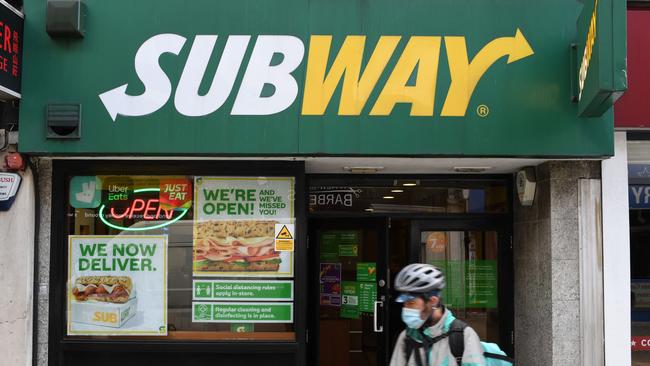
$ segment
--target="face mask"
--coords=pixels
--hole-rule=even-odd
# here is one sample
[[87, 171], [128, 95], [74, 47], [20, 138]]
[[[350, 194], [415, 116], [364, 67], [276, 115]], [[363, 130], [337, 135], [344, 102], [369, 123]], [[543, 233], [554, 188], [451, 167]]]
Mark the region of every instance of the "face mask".
[[405, 324], [410, 328], [414, 329], [418, 329], [424, 324], [425, 320], [421, 319], [420, 315], [420, 311], [416, 309], [411, 309], [403, 307], [402, 310], [402, 319]]

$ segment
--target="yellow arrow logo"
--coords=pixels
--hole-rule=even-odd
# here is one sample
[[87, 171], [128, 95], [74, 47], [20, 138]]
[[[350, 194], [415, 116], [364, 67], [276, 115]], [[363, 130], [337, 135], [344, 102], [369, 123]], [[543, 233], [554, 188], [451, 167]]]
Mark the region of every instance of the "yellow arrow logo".
[[509, 64], [534, 54], [533, 50], [518, 28], [514, 37], [501, 37], [490, 42], [480, 50], [470, 63], [468, 59], [465, 38], [456, 36], [444, 36], [451, 77], [451, 84], [440, 116], [464, 116], [471, 97], [478, 82], [486, 71], [499, 59], [507, 55], [507, 63]]

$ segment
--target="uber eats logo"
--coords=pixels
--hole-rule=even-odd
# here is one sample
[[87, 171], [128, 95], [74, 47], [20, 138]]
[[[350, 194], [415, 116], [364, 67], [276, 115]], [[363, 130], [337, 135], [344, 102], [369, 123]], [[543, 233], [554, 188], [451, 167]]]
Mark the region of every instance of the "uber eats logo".
[[[433, 116], [440, 52], [444, 42], [451, 78], [451, 82], [439, 116], [464, 116], [475, 88], [483, 75], [498, 60], [506, 55], [508, 64], [529, 56], [534, 53], [521, 31], [517, 29], [514, 36], [497, 38], [488, 43], [472, 58], [468, 57], [465, 36], [381, 36], [374, 45], [367, 44], [365, 35], [348, 35], [338, 50], [332, 50], [332, 35], [314, 35], [310, 37], [307, 55], [305, 84], [300, 87], [292, 74], [303, 62], [306, 48], [301, 39], [288, 35], [261, 35], [256, 38], [247, 66], [242, 64], [251, 40], [249, 35], [229, 35], [207, 92], [198, 92], [217, 40], [218, 35], [196, 35], [174, 94], [173, 104], [179, 113], [186, 116], [206, 116], [216, 111], [223, 105], [234, 89], [238, 74], [244, 72], [230, 115], [272, 115], [283, 111], [293, 104], [300, 92], [303, 98], [301, 115], [323, 115], [330, 103], [338, 103], [338, 115], [353, 116], [360, 115], [367, 104], [370, 116], [389, 116], [397, 103], [409, 103], [411, 116]], [[167, 52], [178, 56], [188, 40], [175, 34], [160, 34], [150, 38], [141, 45], [135, 56], [135, 72], [146, 88], [141, 95], [128, 95], [126, 84], [100, 94], [100, 98], [113, 120], [119, 115], [140, 116], [151, 114], [164, 106], [172, 95], [172, 85], [164, 70], [159, 66], [159, 57]], [[334, 92], [341, 83], [340, 101], [332, 100]], [[400, 55], [394, 55], [399, 42], [407, 42]], [[262, 94], [266, 84], [272, 85], [273, 93], [269, 96]], [[369, 100], [374, 88], [382, 87], [375, 100]], [[374, 47], [365, 63], [363, 57], [366, 47]], [[394, 67], [386, 69], [392, 56], [398, 57]], [[384, 86], [376, 85], [383, 74], [388, 74]]]

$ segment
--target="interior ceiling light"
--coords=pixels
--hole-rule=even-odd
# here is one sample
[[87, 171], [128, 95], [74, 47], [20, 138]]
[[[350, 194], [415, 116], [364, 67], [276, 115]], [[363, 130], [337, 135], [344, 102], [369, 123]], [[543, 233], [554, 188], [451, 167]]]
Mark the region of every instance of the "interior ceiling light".
[[394, 189], [390, 191], [393, 193], [402, 193], [405, 191], [401, 189]]
[[470, 166], [466, 167], [455, 167], [452, 169], [456, 172], [461, 173], [478, 173], [486, 171], [492, 169], [492, 167], [490, 166]]
[[383, 166], [355, 166], [351, 167], [345, 166], [347, 167], [343, 167], [343, 169], [351, 173], [360, 174], [372, 174], [376, 173], [385, 169]]
[[384, 199], [393, 199], [396, 197], [392, 196], [383, 196]]
[[394, 186], [404, 186], [408, 187], [417, 186], [421, 183], [420, 182], [419, 180], [409, 180], [397, 179], [399, 180], [394, 180]]
[[369, 212], [373, 212], [375, 210], [371, 208], [366, 208], [365, 211]]

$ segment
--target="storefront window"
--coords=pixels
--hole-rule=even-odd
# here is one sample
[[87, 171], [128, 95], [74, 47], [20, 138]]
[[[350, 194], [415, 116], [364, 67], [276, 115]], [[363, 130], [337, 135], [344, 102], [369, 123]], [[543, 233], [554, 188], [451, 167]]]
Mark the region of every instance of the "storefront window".
[[295, 234], [294, 177], [136, 176], [75, 176], [70, 178], [68, 203], [67, 336], [152, 336], [173, 339], [216, 340], [220, 339], [294, 341], [294, 242]]
[[630, 243], [631, 287], [632, 355], [633, 365], [644, 365], [650, 363], [650, 269], [647, 264], [650, 258], [650, 165], [640, 164], [631, 164], [629, 169]]
[[498, 234], [494, 231], [420, 231], [420, 257], [426, 263], [432, 264], [441, 269], [445, 275], [447, 285], [442, 294], [445, 304], [453, 310], [455, 314], [467, 322], [478, 333], [482, 340], [497, 342], [499, 338], [498, 285], [497, 268], [498, 254]]
[[502, 181], [486, 181], [462, 182], [420, 179], [375, 179], [371, 180], [356, 178], [319, 178], [311, 180], [309, 190], [309, 208], [311, 213], [322, 212], [362, 212], [378, 214], [408, 213], [415, 214], [457, 214], [480, 213], [508, 213], [508, 199], [506, 187]]

